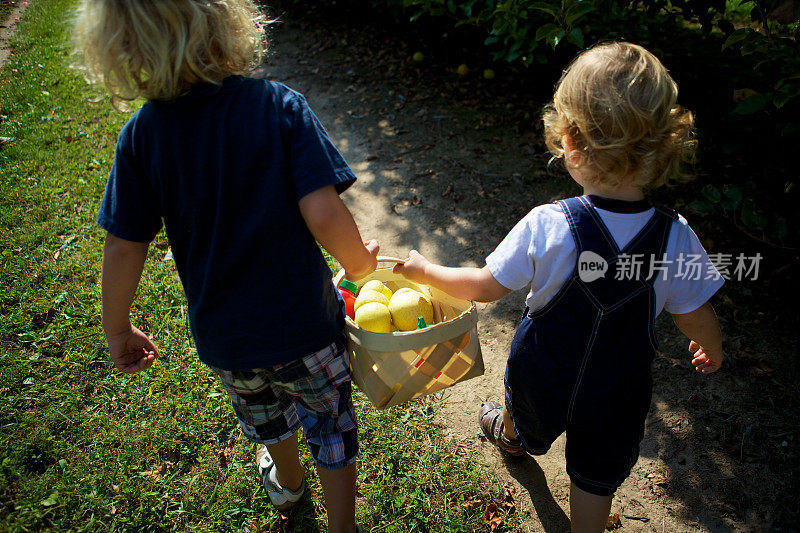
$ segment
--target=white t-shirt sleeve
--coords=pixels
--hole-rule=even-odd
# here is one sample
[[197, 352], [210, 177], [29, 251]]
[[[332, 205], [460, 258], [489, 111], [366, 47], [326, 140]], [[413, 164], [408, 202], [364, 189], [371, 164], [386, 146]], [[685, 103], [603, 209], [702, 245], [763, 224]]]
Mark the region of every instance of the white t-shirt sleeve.
[[671, 261], [670, 272], [664, 309], [671, 314], [682, 314], [694, 311], [710, 299], [720, 288], [724, 284], [724, 280], [708, 256], [699, 239], [682, 215], [673, 225], [674, 245], [668, 247], [668, 256]]
[[534, 220], [536, 209], [534, 209], [514, 226], [514, 227], [492, 253], [486, 258], [486, 263], [495, 279], [505, 287], [511, 290], [518, 290], [528, 286], [532, 281], [534, 274], [534, 256], [533, 252]]

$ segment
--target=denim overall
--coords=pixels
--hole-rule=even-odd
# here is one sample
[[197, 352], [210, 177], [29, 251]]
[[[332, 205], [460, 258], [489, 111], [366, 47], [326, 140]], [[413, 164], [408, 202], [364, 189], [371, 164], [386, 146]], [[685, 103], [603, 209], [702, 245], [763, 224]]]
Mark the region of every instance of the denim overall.
[[[586, 196], [558, 201], [567, 218], [579, 258], [584, 250], [596, 253], [609, 263], [605, 276], [588, 282], [580, 280], [578, 261], [572, 276], [545, 307], [531, 314], [526, 310], [512, 343], [505, 376], [506, 403], [518, 436], [529, 453], [543, 455], [562, 432], [567, 432], [566, 452], [567, 472], [578, 487], [590, 493], [605, 496], [613, 494], [637, 460], [652, 391], [651, 365], [657, 344], [654, 332], [655, 298], [653, 283], [661, 271], [651, 268], [652, 259], [663, 259], [670, 228], [678, 215], [668, 208], [656, 207], [653, 216], [622, 251]], [[623, 255], [643, 254], [640, 279], [617, 279], [617, 265]]]

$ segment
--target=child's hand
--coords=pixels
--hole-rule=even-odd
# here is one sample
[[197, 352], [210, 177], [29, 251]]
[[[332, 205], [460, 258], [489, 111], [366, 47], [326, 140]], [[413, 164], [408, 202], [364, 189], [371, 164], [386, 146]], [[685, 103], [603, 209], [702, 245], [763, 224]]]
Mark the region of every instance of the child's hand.
[[118, 370], [124, 373], [134, 373], [149, 369], [158, 355], [157, 348], [145, 333], [130, 325], [130, 330], [108, 337], [109, 351], [111, 358]]
[[369, 255], [368, 263], [366, 269], [358, 271], [357, 272], [345, 270], [344, 278], [352, 281], [356, 281], [372, 273], [377, 267], [377, 257], [380, 247], [378, 241], [374, 239], [371, 239], [362, 243]]
[[715, 372], [722, 366], [723, 356], [722, 352], [712, 354], [705, 351], [704, 348], [694, 341], [691, 341], [689, 347], [689, 351], [694, 353], [692, 363], [695, 367], [696, 371], [706, 374]]
[[377, 256], [380, 250], [380, 245], [376, 239], [371, 239], [364, 242], [365, 247], [374, 260], [375, 268], [377, 268]]
[[393, 269], [393, 273], [400, 274], [411, 281], [418, 283], [426, 283], [426, 274], [425, 270], [430, 263], [425, 257], [415, 250], [411, 250], [409, 253], [409, 258], [403, 263], [396, 263]]

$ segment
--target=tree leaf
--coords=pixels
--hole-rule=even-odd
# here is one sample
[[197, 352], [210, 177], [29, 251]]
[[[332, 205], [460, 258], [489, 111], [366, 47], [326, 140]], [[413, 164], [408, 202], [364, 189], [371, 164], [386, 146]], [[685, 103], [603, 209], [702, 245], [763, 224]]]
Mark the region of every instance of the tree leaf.
[[565, 33], [564, 29], [557, 28], [559, 29], [554, 30], [548, 35], [547, 39], [553, 49], [555, 49], [564, 37]]
[[750, 96], [741, 101], [733, 111], [732, 113], [746, 115], [753, 114], [764, 109], [771, 100], [771, 96], [767, 94], [759, 93]]
[[565, 20], [568, 26], [572, 26], [576, 21], [584, 16], [588, 13], [595, 10], [595, 6], [589, 2], [580, 2], [572, 5], [567, 11], [565, 18]]
[[691, 210], [701, 215], [706, 215], [714, 212], [714, 206], [705, 201], [701, 200], [695, 200], [688, 206]]
[[724, 186], [723, 193], [724, 197], [722, 201], [724, 206], [727, 210], [726, 203], [731, 206], [730, 209], [732, 210], [737, 208], [740, 206], [743, 199], [743, 194], [741, 190], [738, 186], [729, 184]]
[[556, 30], [560, 30], [560, 27], [552, 23], [548, 23], [538, 28], [535, 35], [535, 40], [539, 41], [547, 38], [550, 33]]
[[741, 215], [743, 224], [750, 229], [763, 230], [767, 223], [766, 217], [756, 209], [752, 200], [744, 203]]
[[567, 37], [568, 41], [575, 45], [579, 48], [583, 48], [584, 44], [583, 34], [580, 28], [575, 28], [570, 31]]
[[783, 219], [781, 218], [776, 220], [774, 233], [775, 237], [779, 240], [783, 240], [788, 233], [788, 223]]
[[559, 9], [553, 5], [546, 2], [535, 2], [529, 6], [529, 9], [533, 9], [547, 13], [551, 15], [555, 19], [557, 19], [560, 11]]
[[706, 184], [701, 191], [701, 193], [709, 202], [714, 203], [719, 203], [722, 198], [722, 195], [718, 189], [714, 186], [710, 184]]
[[730, 46], [745, 39], [754, 31], [750, 28], [740, 28], [730, 34], [723, 45], [721, 49], [724, 50]]

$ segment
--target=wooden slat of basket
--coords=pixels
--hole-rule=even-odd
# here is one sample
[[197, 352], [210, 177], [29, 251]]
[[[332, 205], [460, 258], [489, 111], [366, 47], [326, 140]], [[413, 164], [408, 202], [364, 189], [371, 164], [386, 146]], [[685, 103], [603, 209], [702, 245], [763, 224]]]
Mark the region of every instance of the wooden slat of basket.
[[408, 374], [392, 387], [394, 393], [388, 401], [387, 406], [396, 405], [420, 396], [443, 389], [455, 383], [474, 365], [476, 354], [473, 353], [471, 357], [461, 351], [468, 346], [472, 332], [468, 332], [458, 340], [458, 345], [448, 342], [437, 345], [432, 352], [418, 368], [408, 368]]
[[476, 326], [478, 319], [477, 310], [472, 304], [470, 309], [456, 320], [452, 320], [434, 325], [424, 329], [411, 332], [403, 332], [387, 334], [373, 333], [360, 328], [348, 319], [347, 333], [351, 341], [369, 350], [386, 351], [400, 351], [410, 349], [418, 349], [445, 341], [458, 336]]

